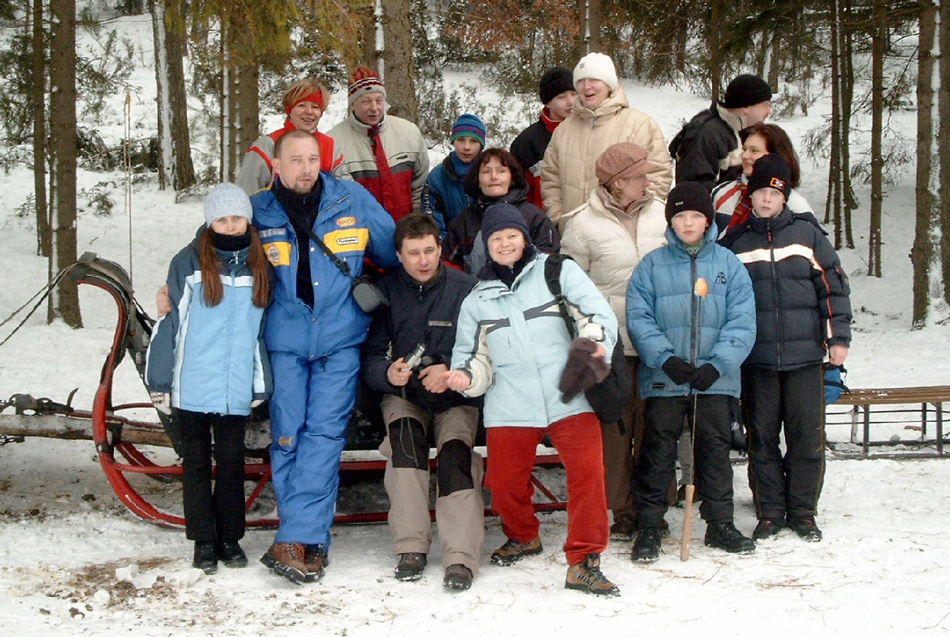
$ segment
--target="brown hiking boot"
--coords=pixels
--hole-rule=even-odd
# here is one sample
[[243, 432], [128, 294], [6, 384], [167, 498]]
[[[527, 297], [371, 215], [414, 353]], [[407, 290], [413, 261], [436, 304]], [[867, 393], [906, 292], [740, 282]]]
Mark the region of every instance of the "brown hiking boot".
[[566, 589], [579, 590], [591, 594], [609, 597], [620, 596], [620, 589], [607, 579], [600, 570], [600, 556], [596, 554], [589, 554], [583, 562], [573, 565], [568, 568], [565, 584]]
[[492, 553], [490, 560], [492, 564], [503, 566], [509, 566], [521, 560], [523, 557], [540, 554], [543, 550], [539, 537], [536, 538], [526, 543], [522, 543], [515, 540], [509, 539], [504, 545]]
[[305, 557], [305, 548], [303, 544], [291, 543], [274, 543], [262, 557], [260, 561], [266, 566], [278, 574], [295, 584], [301, 584], [306, 581], [307, 567], [304, 561]]
[[315, 582], [321, 579], [325, 574], [324, 569], [329, 563], [329, 556], [321, 544], [313, 547], [308, 546], [305, 550], [305, 557], [304, 561], [306, 568], [306, 572], [305, 581], [309, 583]]
[[446, 588], [456, 590], [467, 590], [471, 587], [473, 579], [473, 574], [471, 570], [461, 563], [448, 566], [445, 570], [443, 585]]

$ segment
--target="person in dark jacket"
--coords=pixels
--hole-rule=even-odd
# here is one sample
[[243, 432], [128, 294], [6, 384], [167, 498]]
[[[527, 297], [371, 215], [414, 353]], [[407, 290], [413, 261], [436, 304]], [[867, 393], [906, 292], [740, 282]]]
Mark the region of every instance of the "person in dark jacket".
[[694, 116], [672, 140], [669, 147], [670, 154], [675, 161], [675, 172], [676, 182], [694, 181], [702, 183], [710, 190], [720, 183], [737, 179], [742, 173], [740, 130], [766, 120], [771, 113], [772, 88], [762, 79], [754, 75], [742, 74], [731, 81], [721, 101], [712, 103], [710, 107]]
[[422, 192], [422, 213], [434, 216], [444, 238], [447, 224], [472, 203], [472, 197], [465, 191], [464, 180], [472, 168], [478, 155], [485, 146], [486, 128], [483, 122], [477, 116], [466, 113], [459, 117], [452, 126], [450, 140], [453, 150], [443, 161], [430, 172]]
[[626, 291], [626, 322], [643, 366], [639, 379], [641, 395], [645, 398], [646, 430], [634, 479], [639, 529], [632, 554], [634, 562], [652, 562], [659, 558], [662, 520], [668, 506], [668, 487], [674, 477], [678, 443], [685, 419], [689, 423], [695, 446], [696, 485], [701, 499], [700, 512], [707, 525], [705, 544], [734, 553], [752, 553], [756, 544], [737, 530], [733, 521], [733, 475], [730, 458], [732, 407], [740, 392], [739, 368], [751, 349], [755, 339], [755, 305], [751, 280], [740, 261], [728, 250], [716, 244], [718, 233], [709, 192], [701, 183], [685, 182], [671, 190], [666, 207], [668, 245], [648, 253], [636, 268]]
[[480, 153], [465, 181], [465, 189], [474, 199], [472, 204], [449, 224], [444, 257], [448, 263], [475, 276], [487, 262], [487, 257], [480, 233], [486, 209], [493, 204], [501, 202], [509, 203], [520, 210], [528, 227], [531, 242], [540, 252], [555, 253], [560, 250], [560, 238], [556, 227], [540, 208], [527, 201], [527, 188], [522, 168], [511, 152], [501, 148], [490, 148]]
[[[743, 408], [749, 439], [750, 480], [759, 521], [752, 538], [759, 540], [775, 537], [786, 525], [807, 541], [821, 541], [822, 535], [814, 520], [824, 475], [824, 401], [822, 361], [827, 355], [832, 366], [843, 364], [849, 352], [851, 311], [848, 282], [837, 254], [812, 215], [792, 213], [785, 202], [791, 187], [789, 167], [778, 154], [769, 154], [756, 161], [749, 183], [753, 211], [745, 223], [731, 228], [720, 242], [738, 255], [750, 273], [755, 291], [757, 323], [756, 342], [742, 369]], [[783, 429], [787, 450], [783, 458], [779, 446], [779, 436]]]
[[476, 284], [475, 277], [442, 265], [438, 226], [430, 216], [410, 215], [398, 222], [394, 236], [398, 257], [403, 267], [380, 279], [379, 288], [390, 304], [375, 313], [363, 351], [363, 380], [373, 389], [384, 394], [381, 406], [388, 435], [380, 449], [387, 459], [384, 482], [390, 499], [389, 524], [392, 531], [394, 552], [400, 557], [394, 575], [401, 581], [415, 581], [422, 576], [432, 538], [429, 504], [429, 437], [433, 437], [436, 445], [438, 496], [436, 500], [436, 518], [442, 549], [445, 588], [466, 590], [471, 586], [484, 539], [483, 506], [481, 487], [483, 468], [481, 455], [473, 451], [481, 402], [448, 389], [440, 375], [448, 370], [455, 341], [457, 319], [463, 301]]
[[543, 208], [540, 186], [541, 167], [545, 152], [555, 129], [568, 117], [573, 113], [575, 100], [577, 95], [573, 82], [573, 73], [570, 69], [558, 66], [547, 70], [541, 77], [539, 83], [539, 94], [543, 106], [539, 119], [521, 132], [511, 144], [510, 150], [523, 168], [528, 186], [527, 198], [530, 203]]

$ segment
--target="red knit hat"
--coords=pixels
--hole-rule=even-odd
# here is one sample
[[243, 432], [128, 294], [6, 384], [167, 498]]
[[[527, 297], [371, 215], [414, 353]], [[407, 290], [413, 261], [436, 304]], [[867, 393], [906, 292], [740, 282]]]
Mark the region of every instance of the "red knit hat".
[[362, 96], [366, 94], [375, 92], [380, 93], [385, 97], [386, 93], [384, 85], [379, 75], [370, 69], [364, 66], [360, 66], [354, 72], [348, 86], [348, 104], [351, 105]]

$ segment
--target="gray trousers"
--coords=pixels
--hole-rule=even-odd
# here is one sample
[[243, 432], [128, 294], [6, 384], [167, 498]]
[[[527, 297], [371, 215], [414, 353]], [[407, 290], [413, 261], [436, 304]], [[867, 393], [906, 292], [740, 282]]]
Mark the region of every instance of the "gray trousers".
[[[458, 485], [459, 481], [471, 483], [470, 487], [437, 494], [435, 510], [444, 567], [454, 564], [463, 564], [474, 573], [478, 572], [479, 559], [484, 540], [484, 505], [481, 488], [484, 470], [481, 456], [473, 450], [478, 420], [478, 409], [468, 406], [460, 406], [432, 414], [397, 396], [386, 395], [381, 403], [388, 434], [379, 449], [387, 459], [384, 482], [390, 501], [388, 522], [393, 535], [394, 554], [413, 552], [428, 554], [432, 539], [432, 528], [429, 507], [428, 437], [433, 436], [440, 461], [438, 484]], [[461, 441], [470, 453], [470, 467], [441, 466], [443, 448], [452, 441]], [[420, 434], [414, 423], [411, 436], [405, 418], [420, 424], [425, 441], [409, 439]], [[394, 466], [406, 463], [398, 459], [413, 454], [420, 456], [414, 467]], [[399, 440], [391, 440], [397, 430]], [[457, 442], [449, 448], [459, 449]]]

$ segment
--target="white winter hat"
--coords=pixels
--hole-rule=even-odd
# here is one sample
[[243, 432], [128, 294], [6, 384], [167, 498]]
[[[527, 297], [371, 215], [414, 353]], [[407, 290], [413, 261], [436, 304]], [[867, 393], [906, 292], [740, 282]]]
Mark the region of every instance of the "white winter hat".
[[207, 226], [210, 227], [214, 221], [222, 217], [231, 216], [242, 216], [250, 222], [252, 218], [252, 207], [248, 196], [243, 189], [232, 183], [223, 183], [215, 187], [209, 194], [205, 201], [204, 206], [205, 217]]
[[614, 64], [607, 54], [593, 52], [583, 57], [576, 66], [573, 73], [573, 80], [575, 89], [582, 79], [595, 79], [603, 81], [609, 86], [611, 93], [615, 91], [619, 85], [619, 81]]

